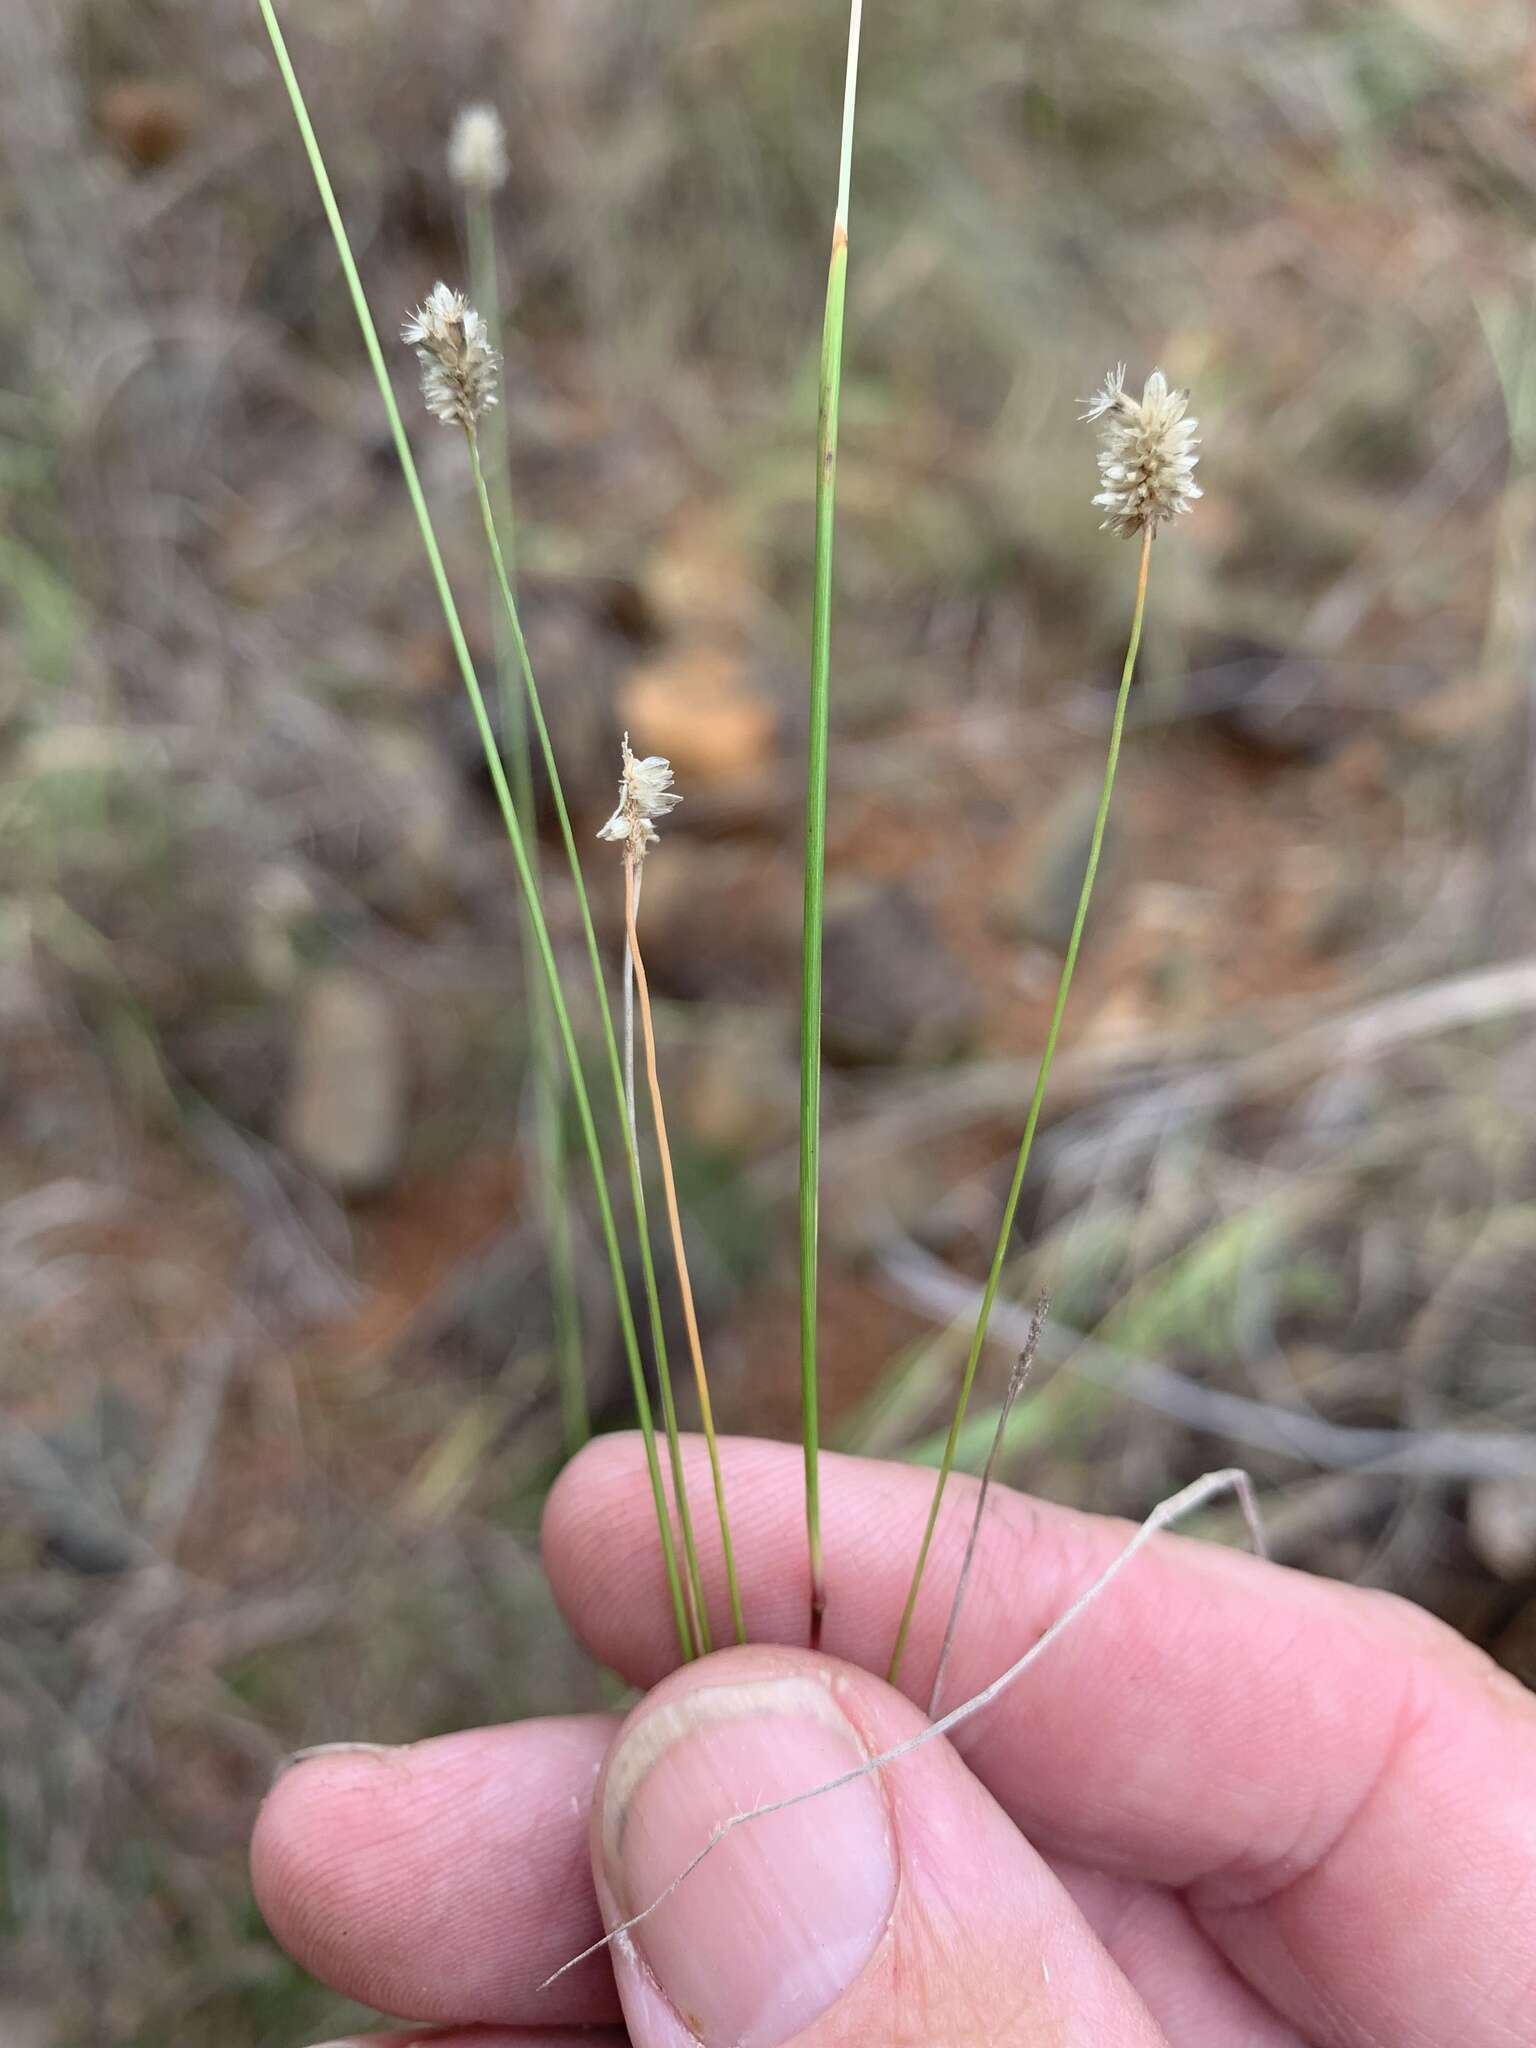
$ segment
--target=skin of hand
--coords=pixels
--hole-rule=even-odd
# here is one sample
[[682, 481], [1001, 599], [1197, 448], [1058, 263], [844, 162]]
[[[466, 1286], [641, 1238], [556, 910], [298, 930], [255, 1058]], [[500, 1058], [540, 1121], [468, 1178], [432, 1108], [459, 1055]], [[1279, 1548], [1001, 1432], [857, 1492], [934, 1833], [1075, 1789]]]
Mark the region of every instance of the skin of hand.
[[[935, 1546], [899, 1694], [881, 1681], [933, 1483], [927, 1471], [827, 1456], [822, 1480], [829, 1595], [822, 1655], [802, 1649], [808, 1602], [799, 1450], [743, 1439], [721, 1445], [751, 1645], [679, 1669], [638, 1440], [613, 1436], [592, 1444], [558, 1481], [545, 1512], [545, 1564], [561, 1607], [592, 1653], [648, 1693], [628, 1717], [569, 1717], [466, 1732], [395, 1750], [321, 1754], [285, 1772], [261, 1809], [252, 1854], [257, 1895], [273, 1931], [293, 1956], [344, 1994], [419, 2023], [369, 2048], [547, 2048], [582, 2041], [653, 2048], [884, 2048], [1032, 2048], [1511, 2048], [1536, 2039], [1536, 1701], [1481, 1654], [1405, 1601], [1333, 1585], [1205, 1543], [1160, 1536], [1018, 1684], [972, 1721], [880, 1773], [737, 1829], [635, 1930], [541, 1991], [548, 1974], [662, 1893], [725, 1818], [825, 1782], [919, 1729], [972, 1506], [960, 1483]], [[947, 1681], [946, 1704], [978, 1692], [1056, 1617], [1126, 1540], [1126, 1527], [994, 1489]], [[689, 1483], [709, 1497], [702, 1446], [689, 1443]], [[712, 1612], [726, 1611], [719, 1557], [706, 1577]]]

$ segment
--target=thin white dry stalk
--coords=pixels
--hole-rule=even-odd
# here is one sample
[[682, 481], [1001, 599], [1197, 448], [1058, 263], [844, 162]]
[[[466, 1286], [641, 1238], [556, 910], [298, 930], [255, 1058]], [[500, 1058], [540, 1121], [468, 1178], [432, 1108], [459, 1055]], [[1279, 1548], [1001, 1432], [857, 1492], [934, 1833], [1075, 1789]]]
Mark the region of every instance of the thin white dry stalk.
[[1009, 1416], [1031, 1375], [1049, 1306], [1049, 1294], [1041, 1293], [1034, 1310], [1026, 1336], [1011, 1374], [999, 1410], [998, 1420], [981, 1477], [968, 1538], [942, 1643], [927, 1710], [931, 1719], [938, 1716], [947, 1669], [966, 1596], [997, 1460], [1004, 1442]]
[[853, 1769], [789, 1797], [735, 1813], [719, 1824], [701, 1849], [655, 1899], [559, 1967], [538, 1988], [545, 1991], [566, 1974], [645, 1922], [689, 1879], [728, 1836], [747, 1824], [821, 1798], [904, 1760], [937, 1738], [945, 1736], [995, 1702], [1086, 1613], [1156, 1533], [1172, 1527], [1226, 1491], [1236, 1495], [1256, 1554], [1262, 1558], [1268, 1553], [1251, 1478], [1237, 1467], [1204, 1474], [1171, 1497], [1157, 1504], [1101, 1573], [1012, 1665], [980, 1691], [922, 1730]]

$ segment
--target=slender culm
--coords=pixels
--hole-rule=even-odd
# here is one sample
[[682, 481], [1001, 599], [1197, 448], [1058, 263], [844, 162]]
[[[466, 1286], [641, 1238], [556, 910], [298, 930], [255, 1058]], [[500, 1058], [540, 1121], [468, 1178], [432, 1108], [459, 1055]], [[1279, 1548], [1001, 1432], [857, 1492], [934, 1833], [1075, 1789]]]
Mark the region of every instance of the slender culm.
[[[647, 852], [659, 839], [655, 821], [668, 814], [682, 799], [674, 789], [671, 766], [663, 756], [635, 757], [626, 734], [622, 743], [622, 765], [618, 804], [597, 837], [624, 847], [626, 950], [634, 972], [654, 1127], [674, 1257], [718, 1517], [733, 1629], [738, 1644], [747, 1640], [711, 1400], [685, 1246], [658, 1067], [653, 1016], [637, 924], [640, 877]], [[697, 1593], [702, 1611], [702, 1588]]]
[[[537, 1164], [537, 1200], [548, 1265], [556, 1373], [566, 1454], [572, 1457], [591, 1436], [576, 1259], [569, 1203], [569, 1142], [565, 1124], [559, 1059], [549, 1007], [537, 975], [525, 969], [525, 1010], [532, 1092], [533, 1149]], [[509, 173], [504, 126], [494, 106], [478, 103], [459, 110], [447, 148], [448, 173], [463, 195], [472, 302], [481, 316], [490, 347], [502, 357], [501, 277], [492, 200]], [[513, 641], [502, 609], [493, 610], [493, 633], [502, 747], [518, 815], [536, 820], [527, 712]], [[498, 528], [511, 576], [514, 551], [513, 493], [507, 407], [500, 405], [485, 412], [477, 426]], [[529, 831], [530, 866], [542, 901], [544, 885], [537, 831]], [[523, 959], [531, 963], [534, 949], [525, 911]]]
[[822, 964], [830, 699], [830, 652], [836, 473], [852, 154], [863, 0], [852, 0], [840, 146], [838, 190], [828, 276], [819, 377], [812, 636], [806, 794], [802, 965], [799, 1190], [800, 1341], [805, 1490], [810, 1589], [809, 1637], [813, 1647], [819, 1644], [826, 1602], [819, 1499], [819, 1389], [817, 1356]]
[[1037, 1302], [1024, 1342], [1007, 1385], [980, 1482], [972, 1522], [940, 1650], [927, 1709], [930, 1719], [938, 1719], [949, 1662], [967, 1595], [996, 1465], [1005, 1442], [1010, 1416], [1031, 1375], [1049, 1306], [1049, 1297], [1043, 1294]]
[[1170, 392], [1160, 370], [1149, 376], [1142, 400], [1133, 400], [1124, 389], [1124, 368], [1112, 371], [1081, 417], [1100, 424], [1099, 470], [1103, 488], [1092, 502], [1107, 513], [1104, 528], [1141, 543], [1131, 629], [1113, 716], [1104, 774], [1084, 875], [1015, 1167], [930, 1506], [888, 1671], [890, 1682], [896, 1684], [920, 1594], [924, 1571], [1000, 1284], [1028, 1164], [1043, 1105], [1100, 861], [1144, 619], [1152, 543], [1160, 527], [1186, 510], [1200, 493], [1193, 481], [1195, 421], [1185, 418], [1186, 398]]

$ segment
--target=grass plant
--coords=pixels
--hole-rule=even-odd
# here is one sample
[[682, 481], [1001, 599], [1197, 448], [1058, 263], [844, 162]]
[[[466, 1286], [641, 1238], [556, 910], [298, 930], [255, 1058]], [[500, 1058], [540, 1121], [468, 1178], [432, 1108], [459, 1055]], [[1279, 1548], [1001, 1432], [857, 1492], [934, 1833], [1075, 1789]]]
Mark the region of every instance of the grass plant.
[[[455, 703], [304, 163], [221, 9], [86, 9], [34, 0], [7, 41], [0, 1035], [22, 1081], [0, 1205], [14, 1313], [6, 1425], [1, 1933], [21, 1963], [1, 2001], [18, 2034], [227, 2047], [348, 2037], [389, 2025], [320, 1994], [253, 1919], [239, 1833], [280, 1755], [351, 1728], [385, 1742], [598, 1703], [524, 1547], [585, 1392], [553, 1232], [573, 1229], [593, 1403], [632, 1421], [564, 1044]], [[861, 265], [852, 292], [838, 540], [835, 812], [848, 795], [871, 835], [845, 856], [862, 881], [912, 872], [883, 836], [942, 774], [950, 826], [917, 879], [992, 1020], [1021, 992], [1032, 1005], [1036, 949], [1009, 959], [1043, 872], [1019, 815], [1080, 772], [1097, 792], [1116, 674], [1088, 739], [1073, 678], [1095, 659], [1101, 567], [1067, 501], [1078, 460], [1061, 420], [1105, 307], [1122, 307], [1224, 393], [1224, 511], [1184, 573], [1164, 579], [1170, 682], [1189, 668], [1178, 724], [1135, 761], [1137, 896], [1124, 906], [1102, 866], [1041, 1130], [954, 1457], [1089, 1509], [1138, 1513], [1217, 1440], [1248, 1446], [1283, 1522], [1286, 1560], [1329, 1573], [1369, 1549], [1373, 1572], [1510, 1661], [1509, 1600], [1477, 1515], [1530, 1465], [1510, 1333], [1523, 1327], [1531, 1237], [1519, 1106], [1536, 1010], [1520, 953], [1524, 568], [1536, 536], [1536, 330], [1522, 199], [1529, 108], [1508, 62], [1520, 9], [1358, 10], [1340, 0], [1231, 36], [1229, 8], [1193, 0], [1176, 33], [1088, 0], [1076, 9], [980, 2], [959, 38], [944, 15], [904, 0], [872, 14], [859, 113]], [[520, 183], [465, 219], [468, 288], [512, 326], [511, 471], [490, 413], [481, 437], [499, 534], [584, 838], [574, 732], [622, 662], [663, 683], [704, 645], [779, 707], [786, 616], [806, 692], [813, 298], [848, 9], [311, 9], [271, 2], [292, 39], [444, 543], [583, 1057], [658, 1436], [662, 1409], [553, 809], [500, 596], [475, 561], [458, 451], [417, 437], [395, 352], [391, 279], [434, 261], [470, 200], [444, 189], [438, 115], [496, 68]], [[1056, 978], [1014, 1056], [927, 1071], [906, 1048], [826, 1088], [820, 1440], [931, 1472], [945, 1447]], [[662, 1002], [663, 871], [635, 877], [704, 1340], [746, 1364], [731, 1419], [798, 1433], [795, 1320], [765, 1247], [779, 1245], [795, 1090], [779, 1007], [785, 801], [798, 804], [800, 757], [706, 798], [734, 875], [685, 891], [687, 1000]], [[281, 1066], [310, 989], [339, 957], [362, 969], [402, 1024], [413, 1088], [393, 1177], [354, 1206], [281, 1136]], [[951, 1488], [902, 1683], [920, 1701], [976, 1492]], [[1471, 1536], [1464, 1571], [1426, 1575], [1413, 1543], [1376, 1541], [1428, 1478]], [[1048, 1278], [1057, 1304], [1043, 1352], [1054, 1369], [1001, 1423], [997, 1396]], [[1305, 1401], [1242, 1395], [1236, 1357], [1306, 1366]], [[556, 704], [555, 629], [531, 608], [535, 557], [563, 586], [551, 594], [581, 701]], [[604, 969], [618, 971], [621, 879], [600, 855]], [[990, 1649], [969, 1601], [940, 1702]], [[691, 1648], [700, 1610], [656, 1443]], [[828, 1523], [834, 1629], [861, 1600]], [[1466, 1428], [1413, 1412], [1419, 1359]], [[886, 1302], [921, 1318], [924, 1335], [885, 1358]], [[148, 1556], [167, 1602], [146, 1633], [134, 1600]], [[518, 1229], [504, 1227], [509, 1116], [520, 1156]], [[756, 1504], [732, 1482], [744, 1575]], [[525, 421], [554, 495], [528, 495]], [[663, 1224], [659, 1168], [637, 1145], [653, 1222]], [[1012, 1125], [1000, 1174], [986, 1162], [999, 1115]]]
[[[579, 908], [633, 1196], [685, 1568], [680, 1575], [663, 1491], [655, 1435], [593, 1113], [543, 911], [535, 850], [530, 850], [519, 819], [532, 817], [532, 773], [525, 718], [510, 724], [521, 802], [510, 787], [473, 666], [345, 230], [271, 1], [259, 1], [340, 255], [386, 409], [519, 872], [530, 931], [570, 1070], [597, 1193], [648, 1459], [669, 1584], [684, 1655], [713, 1647], [680, 1446], [636, 1140], [630, 976], [636, 989], [669, 1225], [715, 1494], [737, 1641], [746, 1639], [711, 1404], [687, 1263], [656, 1058], [654, 1025], [636, 921], [641, 862], [657, 816], [677, 802], [666, 762], [625, 752], [620, 807], [601, 836], [625, 840], [625, 1060], [621, 1062], [582, 866], [512, 584], [477, 427], [493, 404], [498, 354], [481, 314], [441, 284], [406, 328], [424, 366], [423, 392], [436, 417], [463, 428], [477, 510], [501, 603], [498, 625], [504, 695], [530, 716], [539, 740]], [[821, 1008], [831, 676], [831, 616], [839, 406], [862, 0], [851, 0], [837, 189], [818, 382], [817, 478], [802, 924], [799, 1222], [801, 1403], [812, 1643], [819, 1643], [827, 1597], [819, 1498], [818, 1314]], [[1194, 422], [1185, 418], [1185, 401], [1154, 371], [1139, 400], [1125, 391], [1123, 368], [1112, 373], [1084, 417], [1101, 421], [1100, 493], [1105, 525], [1124, 537], [1140, 537], [1139, 575], [1089, 855], [994, 1251], [888, 1672], [896, 1683], [1007, 1257], [1022, 1188], [1050, 1077], [1105, 838], [1145, 611], [1152, 541], [1160, 525], [1201, 494], [1194, 482]], [[472, 182], [470, 237], [482, 288], [499, 325], [487, 175]], [[584, 1397], [565, 1391], [565, 1419], [573, 1435], [584, 1419]], [[498, 430], [497, 488], [506, 494], [506, 442]], [[556, 1163], [544, 1192], [548, 1201], [562, 1194]], [[563, 1363], [580, 1386], [580, 1360], [574, 1347]]]

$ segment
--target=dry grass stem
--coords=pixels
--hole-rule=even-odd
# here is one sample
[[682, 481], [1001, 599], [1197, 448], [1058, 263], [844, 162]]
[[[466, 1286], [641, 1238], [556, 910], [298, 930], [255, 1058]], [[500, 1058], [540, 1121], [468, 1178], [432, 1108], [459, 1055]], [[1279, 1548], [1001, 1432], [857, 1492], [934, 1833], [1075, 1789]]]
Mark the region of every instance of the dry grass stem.
[[[638, 1153], [635, 1077], [635, 983], [633, 950], [626, 932], [622, 992], [623, 1044], [628, 1123], [631, 1147]], [[643, 883], [643, 863], [633, 868], [634, 911], [637, 919]]]
[[1037, 1302], [1024, 1341], [1007, 1384], [979, 1486], [972, 1521], [935, 1672], [928, 1710], [931, 1719], [938, 1716], [946, 1673], [966, 1596], [996, 1465], [1005, 1437], [1009, 1415], [1031, 1376], [1049, 1306], [1049, 1294], [1042, 1294]]
[[714, 1488], [734, 1631], [738, 1644], [747, 1640], [729, 1525], [722, 1470], [677, 1197], [657, 1061], [653, 1019], [636, 918], [641, 860], [634, 844], [628, 844], [624, 860], [626, 929], [629, 958], [632, 963], [649, 1090], [668, 1218], [701, 1417]]

